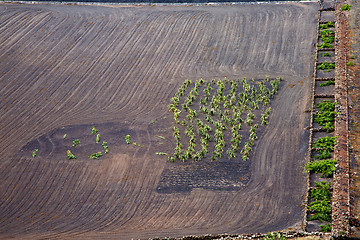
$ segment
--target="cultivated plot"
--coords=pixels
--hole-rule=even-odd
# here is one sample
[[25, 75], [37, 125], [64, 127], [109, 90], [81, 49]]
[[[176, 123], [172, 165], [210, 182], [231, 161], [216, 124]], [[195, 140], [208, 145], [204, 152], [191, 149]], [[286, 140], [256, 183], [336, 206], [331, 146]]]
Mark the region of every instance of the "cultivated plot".
[[[300, 226], [305, 214], [301, 205], [306, 188], [304, 166], [308, 143], [309, 116], [305, 112], [310, 103], [313, 47], [316, 37], [317, 4], [279, 4], [192, 6], [87, 6], [4, 4], [0, 4], [0, 146], [1, 163], [0, 206], [0, 237], [38, 238], [47, 237], [74, 238], [89, 238], [94, 237], [123, 239], [174, 236], [193, 234], [265, 232]], [[221, 160], [173, 163], [155, 152], [172, 153], [175, 147], [173, 135], [173, 113], [169, 111], [168, 104], [185, 80], [240, 79], [265, 79], [266, 76], [283, 79], [270, 104], [271, 112], [268, 123], [258, 136], [246, 161], [231, 159], [224, 166]], [[198, 184], [190, 189], [160, 192], [159, 188], [171, 171], [183, 173], [178, 179], [197, 179]], [[225, 178], [221, 173], [231, 173], [240, 187], [232, 188], [208, 188], [200, 185], [204, 179], [212, 184], [206, 176], [208, 172], [217, 173], [212, 177]], [[99, 151], [99, 159], [88, 158]], [[69, 159], [68, 149], [77, 159]], [[92, 135], [92, 126], [99, 131]]]

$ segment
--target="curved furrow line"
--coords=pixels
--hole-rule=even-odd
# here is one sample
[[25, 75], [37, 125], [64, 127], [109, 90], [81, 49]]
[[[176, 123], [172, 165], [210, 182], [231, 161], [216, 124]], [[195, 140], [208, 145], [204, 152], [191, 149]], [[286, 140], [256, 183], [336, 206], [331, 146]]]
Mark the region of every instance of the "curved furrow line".
[[[37, 163], [34, 168], [30, 165], [31, 169], [25, 169], [31, 173], [29, 175], [25, 175], [25, 174], [21, 176], [18, 182], [22, 182], [18, 184], [24, 189], [21, 191], [15, 192], [12, 198], [9, 202], [8, 200], [8, 205], [13, 207], [11, 209], [7, 209], [2, 213], [10, 219], [16, 215], [20, 216], [22, 215], [21, 211], [23, 206], [26, 204], [29, 199], [21, 197], [22, 195], [26, 195], [26, 196], [30, 195], [31, 191], [31, 189], [38, 181], [36, 178], [34, 182], [33, 180], [34, 177], [38, 171], [41, 171], [43, 166], [36, 161], [35, 163]], [[7, 223], [3, 222], [2, 225], [6, 230], [7, 228]]]
[[[123, 78], [125, 79], [122, 81], [126, 82], [130, 80], [124, 80], [126, 79], [136, 80], [136, 82], [132, 82], [132, 88], [130, 89], [126, 89], [128, 90], [127, 92], [125, 101], [122, 101], [122, 104], [125, 108], [128, 103], [132, 100], [134, 100], [132, 98], [136, 96], [135, 91], [136, 93], [137, 89], [143, 80], [141, 77], [137, 76], [132, 76], [134, 73], [130, 70]], [[143, 56], [146, 55], [146, 49], [149, 48], [156, 43], [149, 41], [148, 42], [145, 46], [140, 45], [139, 47], [143, 50], [139, 52], [136, 58], [137, 60], [133, 64], [132, 69], [137, 69], [140, 64], [142, 63], [143, 59]], [[145, 39], [147, 34], [148, 36], [150, 30], [151, 29], [147, 28], [148, 31], [140, 37], [139, 38], [139, 43], [137, 42], [133, 44], [136, 48], [143, 41], [140, 41], [143, 37], [143, 35]], [[109, 101], [111, 104], [114, 100], [115, 96], [116, 96], [120, 93], [121, 89], [119, 87], [121, 87], [120, 85], [116, 90], [112, 96], [113, 96]], [[147, 45], [150, 44], [150, 46]]]
[[[131, 96], [136, 97], [141, 96], [141, 99], [136, 99], [137, 103], [138, 102], [142, 99], [143, 102], [152, 102], [151, 99], [147, 99], [146, 96], [151, 94], [153, 93], [152, 91], [153, 89], [146, 88], [142, 88], [143, 91], [138, 93], [136, 92]], [[186, 47], [186, 42], [183, 42], [182, 39], [179, 39], [176, 46], [172, 48], [173, 44], [170, 40], [171, 43], [169, 47], [171, 46], [172, 51], [168, 51], [165, 53], [167, 53], [166, 57], [162, 58], [167, 59], [171, 59], [171, 56], [175, 54], [178, 50], [178, 48], [182, 47], [184, 44]], [[155, 71], [151, 74], [154, 75], [154, 76], [155, 81], [158, 78], [163, 78], [163, 75]], [[163, 72], [168, 71], [166, 67], [165, 66], [159, 69]], [[150, 67], [153, 65], [149, 64], [148, 70], [149, 72], [152, 68]], [[158, 85], [154, 84], [150, 87], [156, 88], [157, 86]], [[143, 74], [146, 75], [142, 78], [145, 78], [145, 76], [148, 76], [147, 72]], [[155, 65], [157, 59], [154, 58], [154, 63]], [[141, 88], [136, 88], [137, 92]], [[186, 26], [188, 25], [185, 23], [181, 23]], [[159, 98], [163, 97], [158, 95], [157, 94], [158, 98]], [[128, 110], [135, 111], [135, 109], [134, 109], [130, 109]], [[178, 35], [182, 36], [187, 35], [184, 34]], [[140, 111], [136, 113], [140, 114], [142, 112]], [[186, 29], [184, 26], [184, 31], [185, 33]], [[167, 57], [170, 53], [170, 57]], [[148, 77], [151, 79], [151, 76]], [[186, 20], [189, 21], [189, 19]], [[163, 92], [166, 93], [166, 92], [167, 91]], [[158, 76], [160, 77], [155, 77]], [[141, 77], [136, 77], [139, 78]]]

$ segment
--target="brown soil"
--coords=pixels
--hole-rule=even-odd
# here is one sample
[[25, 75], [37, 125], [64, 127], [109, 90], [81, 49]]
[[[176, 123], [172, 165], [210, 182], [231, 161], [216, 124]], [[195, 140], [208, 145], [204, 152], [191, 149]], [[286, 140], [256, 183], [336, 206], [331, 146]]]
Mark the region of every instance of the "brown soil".
[[[315, 36], [318, 4], [263, 4], [251, 5], [124, 7], [8, 4], [2, 3], [0, 7], [0, 163], [0, 238], [37, 239], [41, 238], [86, 239], [92, 238], [111, 239], [122, 239], [226, 233], [249, 233], [301, 228], [304, 212], [302, 205], [306, 187], [306, 177], [303, 170], [307, 151], [309, 114], [304, 111], [310, 107]], [[172, 117], [167, 108], [170, 99], [184, 79], [243, 78], [264, 78], [265, 74], [274, 77], [282, 76], [285, 82], [273, 102], [270, 122], [257, 142], [253, 155], [242, 178], [247, 179], [240, 189], [215, 188], [198, 185], [186, 191], [176, 191], [165, 194], [157, 191], [160, 179], [175, 166], [161, 156], [155, 155], [156, 151], [171, 152]], [[98, 128], [102, 139], [108, 142], [110, 153], [99, 160], [88, 159], [88, 155], [101, 149], [90, 133], [91, 126]], [[207, 168], [216, 185], [218, 162]], [[66, 160], [65, 150], [70, 149], [79, 157], [75, 160]], [[124, 137], [127, 133], [139, 146], [125, 144]], [[79, 147], [72, 149], [71, 142], [75, 137], [81, 140]], [[38, 157], [31, 158], [33, 148], [39, 148]], [[202, 165], [193, 164], [195, 169]]]

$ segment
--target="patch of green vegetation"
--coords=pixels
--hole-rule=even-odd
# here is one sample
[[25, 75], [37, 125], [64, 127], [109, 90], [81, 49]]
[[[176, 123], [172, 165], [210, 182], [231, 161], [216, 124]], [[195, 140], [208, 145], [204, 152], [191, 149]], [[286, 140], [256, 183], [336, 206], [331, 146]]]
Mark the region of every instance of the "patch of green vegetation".
[[329, 80], [323, 83], [320, 83], [320, 87], [330, 86], [331, 85], [335, 85], [335, 81]]
[[331, 21], [328, 22], [320, 25], [320, 29], [326, 29], [335, 27], [335, 23]]
[[351, 54], [350, 57], [351, 59], [355, 59], [356, 58], [354, 54]]
[[325, 49], [330, 48], [328, 49], [333, 49], [334, 47], [332, 44], [328, 43], [324, 43], [326, 42], [323, 43], [318, 45], [318, 48], [321, 49]]
[[318, 66], [317, 67], [318, 71], [319, 69], [323, 70], [327, 70], [330, 71], [330, 70], [335, 68], [335, 63], [333, 62], [329, 62], [329, 63], [325, 61]]
[[38, 149], [34, 149], [32, 153], [32, 157], [34, 158], [38, 156], [37, 155]]
[[265, 236], [266, 237], [261, 239], [264, 240], [285, 240], [287, 239], [286, 236], [285, 237], [283, 233], [269, 233]]
[[[184, 161], [190, 160], [197, 161], [208, 157], [213, 161], [226, 155], [230, 159], [236, 158], [239, 154], [244, 161], [248, 159], [255, 141], [257, 139], [256, 132], [259, 121], [254, 113], [261, 114], [261, 125], [267, 125], [269, 116], [271, 109], [269, 106], [270, 100], [277, 92], [280, 84], [281, 78], [271, 80], [267, 78], [265, 80], [255, 81], [254, 79], [247, 81], [246, 79], [234, 81], [226, 80], [214, 80], [207, 82], [202, 79], [196, 82], [192, 82], [188, 79], [182, 84], [168, 106], [170, 111], [174, 114], [175, 125], [173, 128], [173, 134], [176, 141], [174, 152], [174, 158]], [[244, 128], [248, 128], [247, 133], [248, 137], [244, 138], [240, 131]]]
[[321, 222], [326, 221], [330, 222], [331, 220], [331, 204], [330, 206], [331, 201], [326, 200], [322, 200], [320, 201], [316, 201], [312, 202], [309, 204], [308, 209], [311, 213], [314, 213], [307, 219], [310, 221], [314, 220], [318, 220]]
[[99, 134], [97, 134], [96, 137], [96, 143], [99, 143], [101, 135]]
[[353, 61], [347, 61], [347, 66], [353, 66], [354, 65]]
[[63, 137], [64, 140], [67, 136], [67, 134], [64, 134]]
[[326, 224], [320, 225], [321, 230], [320, 231], [325, 233], [330, 232], [331, 232], [331, 224], [330, 223]]
[[334, 111], [335, 109], [335, 103], [330, 101], [324, 100], [324, 101], [317, 104], [318, 111], [319, 112], [314, 115], [314, 121], [318, 123], [322, 126], [329, 132], [329, 131], [334, 129], [335, 116], [336, 112]]
[[68, 159], [70, 160], [71, 159], [76, 159], [76, 156], [73, 154], [72, 154], [70, 150], [67, 150], [66, 154]]
[[334, 147], [336, 143], [336, 137], [332, 137], [326, 136], [327, 137], [322, 137], [315, 141], [312, 145], [312, 149], [317, 150], [327, 150], [331, 152], [335, 151], [334, 150]]
[[80, 140], [78, 139], [77, 139], [73, 140], [73, 142], [72, 147], [76, 147], [80, 142]]
[[328, 52], [324, 52], [326, 53], [321, 53], [321, 56], [324, 57], [332, 57], [332, 55]]
[[310, 172], [319, 173], [323, 176], [326, 177], [330, 177], [332, 176], [335, 169], [335, 166], [336, 160], [330, 159], [324, 159], [326, 160], [315, 161], [311, 161], [305, 166], [306, 170]]
[[94, 135], [98, 133], [98, 129], [97, 129], [93, 126], [91, 130], [91, 134]]
[[104, 149], [104, 153], [107, 154], [109, 151], [109, 149], [106, 141], [103, 141], [102, 145]]
[[350, 11], [351, 7], [352, 6], [348, 4], [344, 4], [343, 6], [342, 4], [341, 11]]
[[125, 138], [125, 140], [127, 144], [131, 144], [130, 137], [130, 135], [126, 135]]
[[89, 158], [94, 159], [99, 159], [103, 154], [100, 152], [96, 152], [98, 153], [94, 153], [89, 156]]

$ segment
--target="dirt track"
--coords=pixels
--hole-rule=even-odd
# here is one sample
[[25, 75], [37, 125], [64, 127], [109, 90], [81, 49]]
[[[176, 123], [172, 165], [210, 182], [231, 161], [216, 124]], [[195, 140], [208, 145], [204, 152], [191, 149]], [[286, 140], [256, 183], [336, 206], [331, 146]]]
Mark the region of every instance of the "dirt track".
[[[188, 6], [124, 7], [0, 4], [0, 172], [0, 238], [89, 238], [94, 237], [123, 239], [174, 236], [193, 234], [267, 232], [301, 225], [303, 218], [302, 199], [307, 187], [303, 167], [307, 149], [309, 116], [304, 112], [310, 104], [313, 44], [316, 38], [316, 24], [317, 4], [275, 4], [216, 6]], [[197, 188], [188, 193], [161, 194], [155, 191], [164, 169], [169, 167], [167, 160], [154, 154], [157, 150], [170, 151], [171, 128], [171, 114], [167, 112], [167, 103], [184, 79], [241, 78], [262, 78], [266, 75], [277, 77], [282, 76], [285, 82], [273, 102], [269, 125], [258, 141], [250, 165], [251, 179], [241, 191], [214, 191]], [[87, 159], [85, 147], [95, 150], [95, 146], [86, 140], [77, 160], [67, 160], [63, 153], [67, 145], [60, 140], [65, 132], [69, 141], [73, 138], [86, 139], [93, 124], [99, 129], [103, 139], [109, 142], [110, 154], [98, 160]], [[125, 144], [125, 134], [129, 134], [141, 147]], [[31, 152], [35, 147], [39, 148], [39, 157], [31, 159]], [[158, 139], [155, 135], [164, 136], [167, 140]]]

